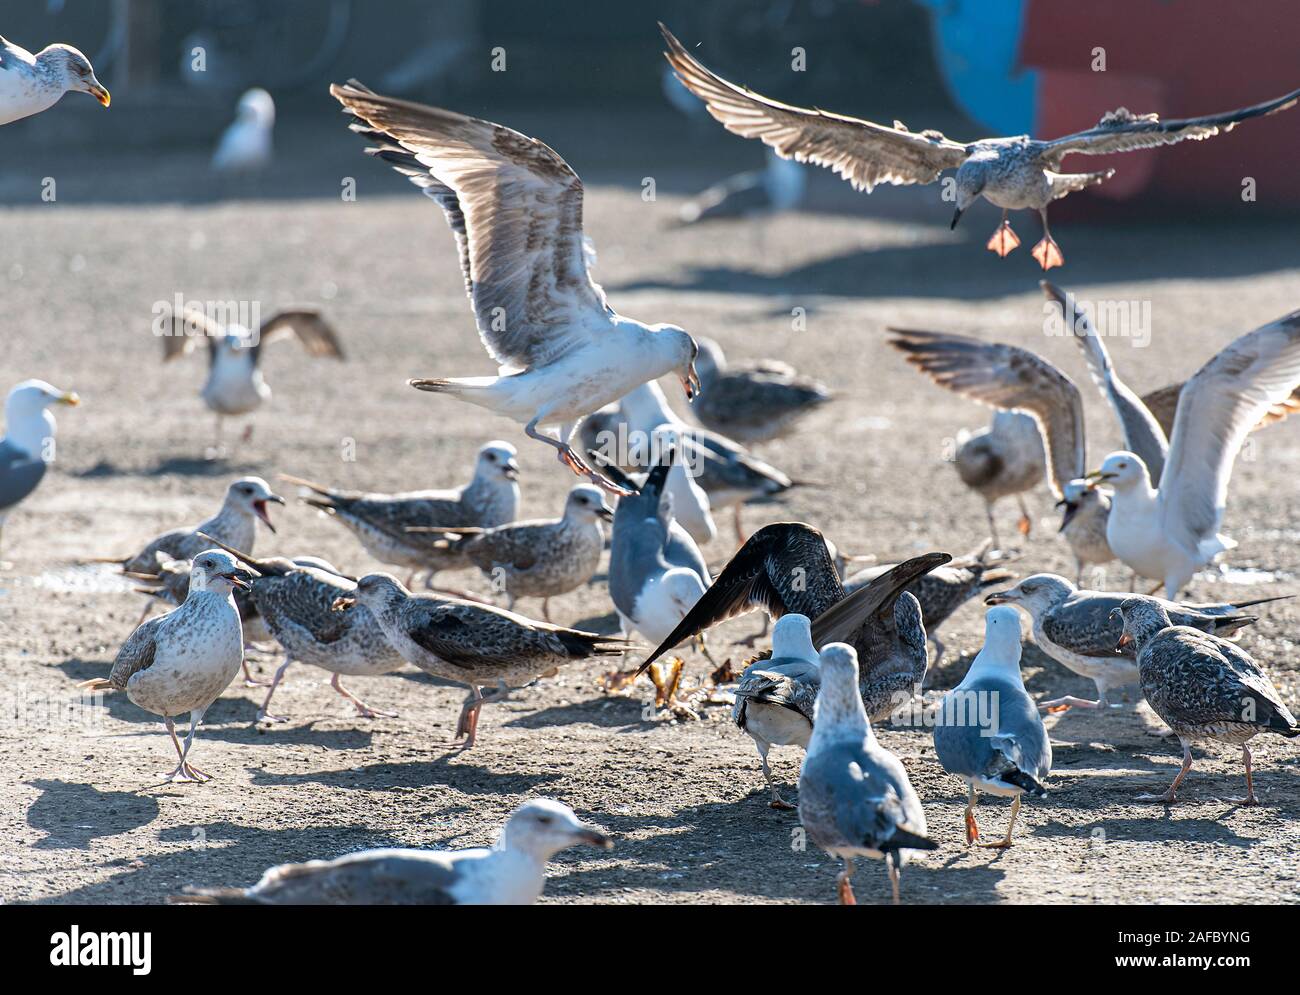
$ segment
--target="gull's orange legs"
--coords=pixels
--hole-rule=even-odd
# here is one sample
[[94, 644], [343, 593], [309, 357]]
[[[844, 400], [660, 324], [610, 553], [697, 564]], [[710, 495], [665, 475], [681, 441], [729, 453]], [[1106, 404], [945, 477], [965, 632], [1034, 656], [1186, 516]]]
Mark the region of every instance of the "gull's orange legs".
[[1064, 258], [1059, 246], [1051, 236], [1045, 209], [1039, 211], [1044, 231], [1043, 238], [1037, 243], [1031, 251], [1033, 256], [1039, 263], [1044, 271], [1064, 264]]
[[1020, 241], [1010, 226], [1008, 219], [1008, 211], [1004, 209], [1002, 220], [999, 226], [986, 244], [987, 248], [1003, 258], [1020, 245]]

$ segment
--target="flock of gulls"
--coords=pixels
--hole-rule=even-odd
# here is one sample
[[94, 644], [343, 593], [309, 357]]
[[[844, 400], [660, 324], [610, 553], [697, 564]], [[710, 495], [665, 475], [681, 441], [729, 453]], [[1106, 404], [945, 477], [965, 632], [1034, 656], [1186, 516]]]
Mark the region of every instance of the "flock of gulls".
[[[374, 154], [439, 205], [452, 231], [478, 334], [498, 376], [411, 378], [410, 385], [509, 417], [579, 479], [554, 518], [521, 521], [518, 450], [506, 440], [484, 442], [462, 487], [397, 493], [351, 491], [287, 475], [306, 503], [345, 527], [369, 556], [399, 572], [350, 575], [317, 556], [261, 556], [254, 549], [281, 496], [261, 477], [232, 480], [210, 518], [141, 541], [136, 552], [107, 560], [150, 597], [107, 675], [82, 686], [117, 693], [163, 720], [178, 756], [170, 781], [209, 781], [192, 759], [204, 712], [244, 672], [246, 644], [271, 640], [284, 652], [257, 717], [273, 724], [272, 699], [291, 663], [320, 667], [361, 718], [382, 717], [341, 682], [413, 666], [466, 689], [452, 744], [466, 750], [479, 740], [482, 707], [577, 661], [625, 657], [650, 643], [639, 666], [669, 701], [683, 662], [660, 659], [688, 644], [708, 656], [708, 630], [742, 613], [762, 612], [771, 649], [758, 652], [739, 676], [722, 666], [737, 728], [754, 741], [772, 807], [794, 809], [810, 841], [842, 861], [837, 898], [851, 904], [854, 861], [883, 859], [897, 903], [901, 869], [914, 854], [939, 848], [905, 766], [876, 737], [873, 726], [918, 703], [932, 708], [934, 753], [941, 768], [967, 786], [966, 845], [1010, 848], [1022, 800], [1048, 794], [1053, 752], [1042, 713], [1106, 705], [1119, 688], [1134, 685], [1183, 746], [1182, 769], [1158, 801], [1175, 803], [1199, 742], [1241, 746], [1247, 805], [1257, 804], [1249, 742], [1262, 732], [1300, 737], [1300, 726], [1259, 663], [1235, 641], [1269, 599], [1195, 605], [1177, 600], [1194, 574], [1234, 545], [1220, 531], [1234, 459], [1249, 432], [1289, 414], [1300, 395], [1300, 311], [1237, 337], [1188, 380], [1141, 398], [1122, 381], [1091, 318], [1069, 293], [1043, 282], [1125, 439], [1125, 450], [1088, 457], [1082, 391], [1063, 371], [1025, 348], [938, 330], [891, 329], [889, 344], [934, 384], [995, 409], [990, 426], [964, 436], [954, 462], [962, 483], [986, 503], [991, 539], [966, 557], [937, 552], [861, 568], [810, 523], [770, 523], [746, 537], [739, 509], [776, 500], [801, 484], [748, 448], [794, 431], [835, 394], [776, 359], [729, 361], [717, 344], [669, 323], [636, 320], [616, 312], [590, 274], [581, 178], [544, 142], [485, 120], [382, 95], [354, 81], [329, 88]], [[1295, 105], [1299, 92], [1226, 114], [1170, 121], [1117, 109], [1087, 131], [1045, 142], [1023, 136], [964, 141], [773, 101], [713, 74], [664, 28], [670, 67], [727, 130], [764, 142], [778, 158], [827, 166], [858, 187], [932, 182], [955, 170], [954, 222], [981, 195], [1005, 211], [988, 247], [1003, 257], [1019, 244], [1006, 212], [1038, 210], [1045, 233], [1032, 253], [1044, 270], [1064, 263], [1045, 216], [1051, 201], [1109, 178], [1112, 172], [1064, 173], [1063, 159], [1204, 139]], [[177, 901], [220, 903], [528, 903], [541, 895], [547, 859], [575, 843], [608, 848], [612, 840], [558, 802], [536, 798], [513, 812], [493, 848], [445, 852], [387, 849], [271, 868], [253, 887], [193, 889]], [[295, 336], [310, 356], [343, 359], [338, 335], [318, 311], [294, 308], [251, 328], [217, 325], [200, 313], [169, 313], [164, 359], [177, 359], [205, 341], [210, 368], [201, 399], [215, 414], [218, 453], [223, 418], [248, 414], [270, 397], [258, 368], [262, 344]], [[77, 406], [78, 395], [29, 379], [8, 392], [0, 450], [0, 523], [38, 488], [53, 453], [55, 405]], [[63, 44], [32, 54], [0, 37], [0, 125], [46, 110], [69, 90], [110, 102], [84, 55]], [[995, 502], [1022, 497], [1045, 480], [1062, 510], [1061, 531], [1079, 566], [1075, 580], [1039, 572], [1017, 579], [996, 535]], [[944, 648], [937, 629], [965, 602], [981, 595], [987, 605], [984, 644], [955, 688], [923, 695]], [[609, 598], [622, 626], [617, 636], [553, 624], [549, 600], [593, 582], [607, 544]], [[1097, 698], [1031, 699], [1021, 678], [1022, 615], [1045, 655], [1096, 684]], [[243, 102], [228, 156], [258, 144], [274, 105], [254, 94]], [[797, 806], [786, 801], [767, 762], [772, 746], [802, 747]], [[1150, 594], [1083, 589], [1085, 568], [1118, 560]], [[980, 793], [1014, 799], [1005, 834], [984, 844], [975, 814]], [[716, 513], [732, 508], [738, 549], [715, 574], [700, 549], [717, 538]], [[443, 572], [481, 571], [489, 598], [440, 586]], [[677, 415], [657, 381], [672, 374], [682, 386], [693, 419]]]

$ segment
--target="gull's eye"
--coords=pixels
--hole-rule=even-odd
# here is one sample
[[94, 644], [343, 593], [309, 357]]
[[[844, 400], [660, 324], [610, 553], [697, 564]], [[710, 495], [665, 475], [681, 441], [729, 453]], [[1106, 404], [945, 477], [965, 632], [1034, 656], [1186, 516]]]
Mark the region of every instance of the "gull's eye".
[[540, 825], [550, 825], [553, 821], [552, 817], [544, 815], [538, 816], [537, 821]]

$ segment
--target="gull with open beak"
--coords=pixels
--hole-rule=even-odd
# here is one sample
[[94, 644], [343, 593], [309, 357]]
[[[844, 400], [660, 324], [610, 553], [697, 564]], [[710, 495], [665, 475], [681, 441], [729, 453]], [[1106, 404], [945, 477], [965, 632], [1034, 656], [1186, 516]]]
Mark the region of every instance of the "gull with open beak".
[[70, 45], [55, 42], [35, 54], [0, 36], [0, 126], [42, 112], [57, 103], [66, 92], [87, 92], [107, 109], [111, 100], [109, 92], [98, 80], [87, 56]]
[[[27, 380], [16, 385], [7, 396], [4, 407], [5, 433], [0, 439], [0, 537], [6, 519], [16, 506], [31, 495], [44, 477], [48, 465], [54, 461], [56, 422], [49, 408], [54, 405], [76, 406], [81, 402], [77, 394], [60, 390], [41, 380]], [[7, 565], [0, 561], [0, 570]]]
[[[188, 757], [197, 729], [207, 709], [229, 685], [239, 671], [243, 658], [243, 642], [240, 618], [231, 594], [236, 587], [247, 589], [256, 572], [239, 564], [229, 553], [211, 548], [195, 556], [191, 568], [189, 593], [184, 603], [171, 613], [146, 621], [131, 634], [118, 653], [109, 676], [84, 682], [79, 687], [100, 691], [125, 691], [133, 704], [162, 717], [179, 756], [178, 766], [166, 776], [169, 781], [208, 781], [211, 776], [189, 763]], [[182, 747], [176, 735], [175, 718], [188, 711], [191, 727]]]

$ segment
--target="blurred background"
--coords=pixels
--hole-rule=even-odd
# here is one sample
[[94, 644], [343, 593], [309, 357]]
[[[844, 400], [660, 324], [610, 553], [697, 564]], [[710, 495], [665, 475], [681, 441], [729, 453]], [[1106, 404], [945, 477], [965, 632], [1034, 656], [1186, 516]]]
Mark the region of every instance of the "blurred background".
[[[343, 159], [356, 153], [326, 91], [327, 83], [354, 76], [376, 89], [489, 117], [546, 137], [588, 178], [620, 183], [629, 169], [688, 191], [709, 177], [686, 174], [682, 157], [715, 163], [720, 179], [735, 170], [764, 168], [762, 147], [725, 134], [666, 74], [655, 22], [662, 19], [714, 69], [771, 97], [970, 138], [991, 134], [1054, 136], [1088, 126], [1117, 105], [1174, 116], [1213, 112], [1263, 100], [1297, 86], [1291, 5], [1284, 0], [1093, 0], [1085, 4], [1045, 0], [664, 0], [653, 2], [493, 0], [7, 0], [0, 4], [0, 33], [33, 52], [56, 39], [82, 48], [114, 95], [110, 114], [88, 101], [66, 98], [58, 110], [6, 127], [0, 147], [0, 203], [31, 200], [31, 179], [70, 165], [70, 184], [85, 178], [84, 157], [112, 155], [119, 166], [63, 193], [97, 201], [174, 200], [321, 194], [314, 177], [337, 177]], [[1058, 205], [1059, 216], [1108, 217], [1108, 205], [1137, 198], [1148, 214], [1198, 200], [1198, 209], [1246, 216], [1240, 198], [1198, 199], [1250, 175], [1272, 207], [1294, 207], [1300, 196], [1292, 165], [1300, 153], [1300, 130], [1283, 114], [1212, 142], [1125, 156], [1112, 183]], [[209, 160], [246, 89], [267, 89], [276, 107], [274, 158], [258, 169], [258, 181], [213, 186]], [[803, 207], [889, 213], [890, 196], [856, 197], [829, 175], [804, 180]]]

